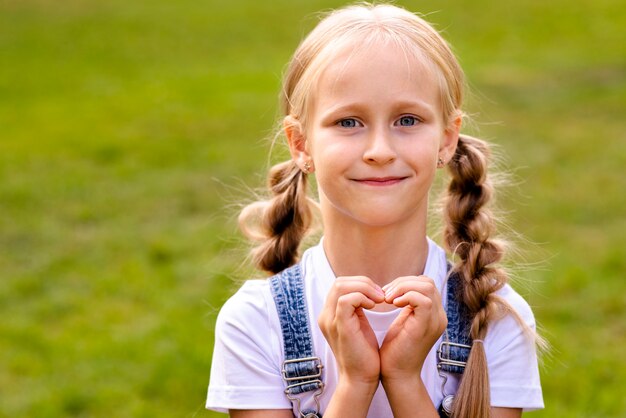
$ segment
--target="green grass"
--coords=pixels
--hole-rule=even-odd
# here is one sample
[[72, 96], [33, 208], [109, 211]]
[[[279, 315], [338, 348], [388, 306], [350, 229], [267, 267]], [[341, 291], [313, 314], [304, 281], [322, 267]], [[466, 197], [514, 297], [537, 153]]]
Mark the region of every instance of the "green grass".
[[[249, 270], [241, 268], [242, 252], [230, 203], [245, 199], [245, 186], [261, 186], [267, 151], [265, 140], [273, 126], [281, 70], [302, 35], [315, 24], [314, 11], [343, 4], [335, 1], [217, 2], [3, 0], [0, 4], [0, 351], [0, 417], [67, 417], [220, 416], [203, 410], [213, 342], [213, 326], [217, 310]], [[423, 12], [444, 31], [462, 61], [474, 93], [468, 103], [480, 135], [499, 143], [520, 183], [502, 199], [512, 227], [536, 244], [524, 247], [529, 267], [521, 267], [517, 284], [532, 305], [552, 348], [541, 369], [547, 410], [532, 414], [537, 417], [617, 417], [626, 415], [626, 364], [622, 358], [626, 339], [626, 216], [625, 136], [626, 86], [626, 6], [619, 0], [468, 2], [450, 1], [402, 1], [406, 7]]]

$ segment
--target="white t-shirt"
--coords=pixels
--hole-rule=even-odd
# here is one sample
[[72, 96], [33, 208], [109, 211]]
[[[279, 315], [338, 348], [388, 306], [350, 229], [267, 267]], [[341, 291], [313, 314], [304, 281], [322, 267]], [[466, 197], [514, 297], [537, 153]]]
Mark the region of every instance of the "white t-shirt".
[[[246, 282], [237, 293], [226, 302], [219, 313], [216, 325], [215, 343], [206, 408], [222, 412], [232, 409], [289, 409], [293, 406], [284, 393], [285, 385], [281, 375], [284, 354], [281, 329], [276, 309], [267, 280], [252, 280]], [[507, 316], [489, 326], [484, 343], [488, 364], [492, 406], [519, 408], [526, 410], [544, 408], [535, 347], [523, 333], [521, 328], [512, 316]], [[320, 357], [323, 365], [324, 392], [320, 399], [322, 414], [330, 401], [338, 380], [337, 369], [333, 354], [316, 323], [335, 277], [321, 243], [304, 252], [301, 262], [315, 354]], [[424, 364], [421, 376], [434, 405], [438, 407], [444, 397], [443, 378], [439, 375], [436, 365], [436, 354], [441, 338], [432, 348]], [[447, 273], [446, 253], [429, 239], [429, 251], [424, 274], [433, 279], [445, 299], [444, 281]], [[497, 293], [508, 301], [530, 328], [535, 329], [534, 317], [530, 308], [523, 298], [507, 285]], [[380, 345], [389, 326], [401, 310], [397, 309], [390, 312], [365, 311]], [[369, 409], [368, 418], [392, 418], [393, 414], [383, 388], [380, 384]], [[459, 381], [452, 375], [447, 375], [446, 394], [455, 393]], [[302, 394], [302, 410], [314, 407], [313, 392]]]

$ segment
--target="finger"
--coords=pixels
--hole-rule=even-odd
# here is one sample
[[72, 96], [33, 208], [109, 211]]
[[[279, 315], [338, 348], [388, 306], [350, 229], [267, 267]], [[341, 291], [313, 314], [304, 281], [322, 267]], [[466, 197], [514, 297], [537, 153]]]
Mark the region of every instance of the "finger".
[[374, 308], [376, 304], [375, 302], [362, 293], [356, 292], [352, 293], [346, 294], [338, 298], [335, 318], [341, 321], [341, 320], [351, 319], [359, 308], [370, 309]]
[[[344, 295], [352, 293], [360, 293], [369, 299], [379, 303], [384, 300], [384, 295], [381, 288], [368, 278], [364, 276], [353, 276], [349, 277], [338, 277], [333, 284], [328, 294], [322, 311], [318, 319], [318, 324], [323, 333], [330, 332], [334, 328], [333, 323], [337, 314], [337, 307], [339, 299]], [[371, 303], [366, 303], [369, 310], [373, 307]]]
[[345, 285], [346, 286], [361, 284], [364, 284], [378, 291], [379, 293], [384, 294], [381, 287], [368, 277], [366, 276], [346, 276], [344, 277], [338, 277], [335, 281], [335, 285], [340, 287]]
[[427, 276], [423, 275], [417, 276], [402, 276], [395, 279], [390, 283], [384, 286], [382, 290], [388, 290], [389, 288], [393, 288], [410, 283], [429, 283], [435, 286], [435, 283], [433, 279]]
[[437, 333], [443, 332], [447, 324], [447, 317], [442, 305], [438, 302], [435, 302], [430, 298], [418, 292], [410, 291], [394, 300], [394, 305], [400, 307], [411, 307], [413, 316], [423, 318], [418, 320], [423, 323], [429, 322], [431, 327]]
[[436, 302], [441, 300], [439, 292], [433, 280], [425, 276], [411, 276], [407, 277], [402, 277], [395, 280], [391, 283], [383, 288], [385, 292], [385, 301], [388, 303], [393, 303], [394, 299], [410, 291], [416, 291], [423, 294]]
[[428, 277], [423, 275], [421, 276], [402, 276], [395, 279], [391, 282], [386, 285], [382, 288], [385, 293], [388, 294], [393, 290], [403, 286], [407, 286], [407, 284], [415, 284], [424, 282], [425, 283], [432, 283], [434, 286], [434, 281]]
[[368, 278], [361, 276], [357, 276], [355, 277], [346, 277], [338, 278], [333, 285], [327, 297], [327, 301], [330, 305], [331, 310], [335, 310], [337, 300], [342, 296], [349, 293], [359, 292], [365, 295], [370, 299], [378, 303], [384, 302], [384, 293], [381, 288]]
[[398, 297], [393, 300], [393, 304], [398, 307], [404, 307], [409, 306], [415, 310], [419, 309], [419, 310], [423, 311], [428, 312], [432, 309], [433, 305], [432, 299], [425, 295], [417, 291], [409, 291]]

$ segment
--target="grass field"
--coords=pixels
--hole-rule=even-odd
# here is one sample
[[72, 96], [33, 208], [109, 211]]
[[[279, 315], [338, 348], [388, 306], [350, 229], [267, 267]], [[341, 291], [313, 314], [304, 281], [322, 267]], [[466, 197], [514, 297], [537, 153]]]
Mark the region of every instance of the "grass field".
[[[267, 138], [274, 124], [281, 69], [303, 34], [315, 24], [314, 11], [342, 5], [337, 1], [192, 1], [92, 1], [0, 0], [0, 417], [218, 417], [202, 408], [209, 376], [216, 311], [250, 270], [241, 267], [243, 246], [237, 233], [231, 204], [247, 197], [246, 188], [261, 186], [267, 161]], [[500, 144], [519, 183], [501, 199], [512, 227], [526, 237], [524, 262], [516, 261], [516, 286], [530, 301], [552, 347], [541, 368], [546, 408], [531, 417], [626, 417], [626, 211], [626, 5], [619, 0], [465, 2], [424, 0], [399, 2], [410, 9], [426, 13], [452, 43], [468, 75], [474, 93], [467, 104], [477, 126], [471, 131]]]

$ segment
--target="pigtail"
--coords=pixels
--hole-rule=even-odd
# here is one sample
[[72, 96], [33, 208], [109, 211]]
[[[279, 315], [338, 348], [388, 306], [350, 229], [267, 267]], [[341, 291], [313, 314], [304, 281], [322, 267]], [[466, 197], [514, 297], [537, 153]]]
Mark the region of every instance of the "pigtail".
[[294, 162], [290, 160], [273, 166], [270, 170], [268, 176], [268, 186], [271, 193], [271, 199], [252, 203], [244, 208], [239, 217], [239, 225], [243, 232], [252, 240], [261, 243], [251, 250], [253, 264], [259, 269], [274, 274], [281, 271], [297, 262], [299, 246], [311, 224], [312, 216], [310, 205], [310, 200], [307, 196], [307, 177]]
[[461, 278], [463, 283], [461, 299], [467, 307], [472, 318], [470, 335], [474, 342], [470, 354], [454, 404], [453, 417], [458, 418], [490, 417], [490, 390], [487, 364], [483, 341], [486, 335], [488, 324], [499, 317], [503, 311], [510, 311], [494, 293], [507, 282], [506, 272], [495, 265], [501, 260], [504, 252], [504, 244], [491, 237], [495, 230], [495, 220], [488, 206], [493, 194], [493, 185], [487, 174], [490, 151], [487, 142], [461, 134], [456, 152], [449, 164], [450, 180], [445, 201], [445, 219], [444, 240], [448, 250], [458, 256], [459, 261], [454, 268]]

